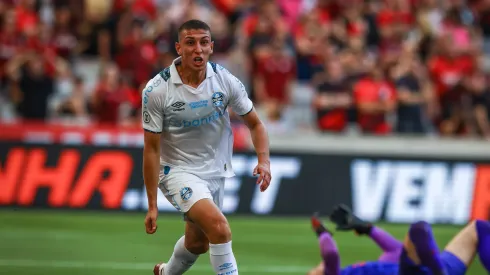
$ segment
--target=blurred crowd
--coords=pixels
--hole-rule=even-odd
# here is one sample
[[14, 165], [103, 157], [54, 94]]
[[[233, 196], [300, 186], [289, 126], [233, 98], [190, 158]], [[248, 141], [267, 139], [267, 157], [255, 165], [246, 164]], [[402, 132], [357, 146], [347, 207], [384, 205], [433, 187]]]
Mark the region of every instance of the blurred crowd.
[[170, 64], [176, 56], [174, 45], [179, 24], [189, 19], [200, 19], [210, 24], [215, 45], [212, 60], [223, 65], [244, 82], [256, 106], [271, 132], [286, 133], [299, 130], [332, 133], [354, 132], [371, 135], [408, 134], [490, 138], [490, 94], [487, 74], [490, 68], [490, 0], [102, 0], [1, 0], [0, 5], [0, 116], [4, 119], [20, 118], [32, 120], [69, 121], [78, 123], [138, 124], [140, 120], [141, 91], [148, 79]]

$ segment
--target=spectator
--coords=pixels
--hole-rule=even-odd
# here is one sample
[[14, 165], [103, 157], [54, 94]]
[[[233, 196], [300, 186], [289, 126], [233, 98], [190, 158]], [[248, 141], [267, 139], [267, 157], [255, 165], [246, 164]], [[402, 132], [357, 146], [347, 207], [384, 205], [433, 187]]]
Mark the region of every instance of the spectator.
[[[0, 44], [0, 117], [12, 117], [13, 115], [14, 104], [19, 102], [12, 102], [11, 93], [9, 90], [9, 85], [10, 81], [7, 72], [7, 65], [11, 59], [14, 59], [21, 50], [21, 46], [23, 41], [17, 30], [16, 23], [16, 13], [12, 10], [7, 10], [4, 6], [0, 11], [3, 11], [3, 17], [0, 16], [1, 19]], [[5, 3], [0, 3], [1, 7]]]
[[281, 15], [278, 7], [275, 1], [268, 0], [264, 0], [257, 6], [257, 11], [252, 13], [244, 19], [243, 26], [243, 32], [246, 38], [248, 38], [249, 43], [248, 47], [252, 58], [253, 68], [255, 68], [257, 60], [263, 57], [263, 55], [267, 55], [268, 47], [272, 37], [278, 37], [286, 34], [285, 24], [284, 19]]
[[153, 69], [153, 65], [157, 59], [157, 50], [154, 44], [145, 33], [144, 28], [144, 21], [138, 20], [134, 20], [131, 27], [131, 31], [127, 37], [123, 40], [120, 51], [116, 59], [117, 60], [117, 64], [123, 75], [127, 78], [131, 78], [134, 82], [135, 86], [138, 87], [142, 84], [146, 83], [151, 76]]
[[439, 126], [440, 134], [447, 137], [462, 136], [468, 136], [472, 131], [472, 120], [471, 92], [473, 84], [470, 76], [467, 75], [462, 77], [458, 84], [451, 88], [442, 95], [440, 99], [441, 105], [441, 119]]
[[490, 126], [489, 122], [490, 118], [490, 90], [488, 87], [488, 83], [484, 74], [480, 71], [471, 76], [469, 83], [469, 87], [471, 99], [472, 108], [474, 120], [474, 133], [486, 139], [490, 139]]
[[56, 10], [55, 24], [53, 30], [53, 34], [52, 41], [50, 41], [55, 49], [57, 54], [61, 57], [68, 61], [72, 61], [74, 55], [78, 49], [78, 43], [77, 32], [74, 32], [72, 26], [77, 23], [72, 14], [72, 12], [68, 6], [62, 6]]
[[393, 75], [398, 99], [396, 133], [419, 134], [427, 134], [430, 130], [431, 119], [428, 112], [433, 100], [433, 91], [427, 73], [419, 59], [413, 53], [409, 52], [404, 55], [393, 71]]
[[317, 122], [318, 126], [321, 131], [336, 132], [340, 132], [344, 130], [348, 122], [348, 109], [352, 103], [351, 88], [340, 61], [334, 58], [335, 59], [328, 60], [324, 70], [316, 75], [315, 76], [314, 81], [317, 92], [313, 104], [317, 111]]
[[289, 96], [291, 92], [292, 84], [296, 72], [295, 63], [291, 53], [288, 49], [283, 38], [277, 36], [269, 45], [265, 54], [257, 59], [257, 70], [254, 77], [254, 87], [257, 104], [266, 106], [277, 105], [279, 110], [284, 108], [284, 105], [289, 103]]
[[48, 97], [54, 92], [54, 79], [46, 70], [46, 64], [41, 55], [31, 54], [20, 55], [10, 61], [8, 65], [8, 70], [10, 77], [13, 81], [12, 90], [12, 97], [22, 118], [36, 120], [43, 120], [47, 118]]
[[223, 14], [218, 12], [214, 12], [212, 18], [210, 22], [210, 26], [212, 31], [212, 36], [214, 41], [214, 45], [213, 54], [212, 58], [214, 62], [221, 64], [225, 67], [229, 68], [228, 64], [230, 61], [229, 56], [234, 49], [235, 43], [235, 37], [231, 31], [230, 27], [227, 23], [227, 19]]
[[385, 73], [382, 69], [375, 65], [367, 76], [354, 85], [354, 98], [357, 109], [357, 120], [360, 128], [363, 133], [385, 135], [391, 133], [391, 126], [388, 121], [387, 117], [393, 112], [396, 106], [396, 98], [394, 88], [387, 78]]
[[350, 48], [346, 48], [338, 53], [339, 59], [343, 68], [346, 80], [349, 84], [349, 87], [353, 85], [362, 78], [363, 78], [368, 71], [370, 61], [369, 60], [370, 57], [362, 51], [356, 50]]
[[330, 29], [328, 25], [328, 17], [321, 17], [320, 11], [316, 10], [312, 12], [302, 15], [299, 20], [294, 30], [295, 47], [297, 51], [297, 56], [298, 78], [301, 81], [309, 81], [317, 70], [317, 69], [323, 62], [322, 53], [325, 49], [325, 42], [330, 34]]
[[35, 10], [36, 0], [19, 0], [15, 10], [16, 16], [17, 30], [21, 33], [31, 35], [36, 32], [36, 27], [39, 22], [39, 17]]
[[2, 87], [5, 88], [7, 81], [5, 73], [6, 68], [6, 64], [20, 52], [23, 40], [16, 28], [16, 16], [14, 10], [10, 10], [5, 12], [2, 18], [2, 23], [0, 35], [0, 76]]
[[483, 42], [483, 50], [484, 50], [486, 54], [490, 54], [490, 1], [478, 1], [474, 8], [475, 11], [474, 15], [475, 15], [478, 27], [481, 29], [483, 37], [482, 36]]
[[88, 113], [87, 107], [88, 107], [83, 79], [79, 77], [75, 77], [73, 83], [74, 84], [71, 92], [68, 97], [63, 100], [56, 109], [57, 114], [61, 116], [67, 116], [72, 117], [78, 119], [83, 119], [87, 117]]
[[[454, 108], [453, 104], [458, 104], [459, 95], [458, 88], [463, 78], [473, 70], [475, 66], [473, 57], [468, 55], [463, 55], [457, 52], [456, 48], [452, 48], [452, 38], [448, 35], [444, 35], [437, 39], [437, 43], [435, 49], [436, 54], [431, 57], [428, 62], [428, 69], [432, 80], [434, 84], [435, 91], [436, 109], [442, 110], [439, 116], [435, 121], [443, 135], [447, 135], [451, 133], [460, 132], [455, 130], [461, 128], [454, 125], [457, 122], [448, 123], [448, 117], [454, 115], [453, 111], [448, 111]], [[449, 90], [452, 94], [445, 95]]]
[[101, 80], [96, 87], [91, 100], [91, 107], [95, 115], [96, 119], [99, 123], [105, 123], [116, 124], [123, 119], [121, 114], [128, 101], [128, 95], [130, 94], [131, 90], [123, 81], [118, 68], [115, 64], [109, 64], [103, 71]]
[[456, 7], [453, 7], [446, 12], [446, 15], [443, 21], [442, 26], [441, 34], [449, 36], [452, 42], [452, 47], [454, 51], [458, 54], [468, 54], [471, 50], [471, 35], [470, 30], [464, 22], [462, 16], [463, 11]]

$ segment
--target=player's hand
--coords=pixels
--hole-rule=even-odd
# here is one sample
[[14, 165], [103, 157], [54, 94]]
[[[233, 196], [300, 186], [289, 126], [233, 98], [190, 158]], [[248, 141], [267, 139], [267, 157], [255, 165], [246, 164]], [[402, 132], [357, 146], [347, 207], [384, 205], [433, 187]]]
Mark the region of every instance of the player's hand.
[[268, 163], [260, 163], [260, 161], [253, 171], [253, 176], [259, 175], [259, 176], [256, 182], [258, 184], [260, 184], [260, 191], [263, 192], [269, 187], [271, 179], [270, 164]]
[[145, 223], [146, 233], [149, 234], [153, 234], [156, 232], [157, 228], [157, 223], [158, 209], [154, 208], [156, 209], [149, 209], [145, 218]]
[[345, 231], [354, 230], [358, 235], [367, 234], [371, 231], [372, 225], [362, 220], [353, 214], [352, 210], [348, 206], [341, 204], [335, 207], [333, 211], [330, 215], [330, 220], [336, 224], [336, 230]]
[[353, 229], [352, 218], [352, 211], [345, 205], [342, 204], [335, 206], [331, 214], [330, 215], [330, 220], [334, 223], [336, 224], [336, 230], [343, 231], [351, 230]]

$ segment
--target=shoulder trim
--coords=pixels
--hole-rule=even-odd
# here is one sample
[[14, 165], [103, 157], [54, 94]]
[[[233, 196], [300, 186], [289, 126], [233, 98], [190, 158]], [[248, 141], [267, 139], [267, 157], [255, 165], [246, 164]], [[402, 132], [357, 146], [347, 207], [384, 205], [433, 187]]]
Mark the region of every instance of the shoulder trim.
[[210, 65], [211, 65], [214, 72], [215, 73], [217, 74], [217, 64], [213, 62], [209, 61]]
[[165, 81], [167, 82], [170, 78], [171, 76], [170, 71], [170, 67], [168, 67], [166, 68], [159, 73], [159, 74], [164, 80]]

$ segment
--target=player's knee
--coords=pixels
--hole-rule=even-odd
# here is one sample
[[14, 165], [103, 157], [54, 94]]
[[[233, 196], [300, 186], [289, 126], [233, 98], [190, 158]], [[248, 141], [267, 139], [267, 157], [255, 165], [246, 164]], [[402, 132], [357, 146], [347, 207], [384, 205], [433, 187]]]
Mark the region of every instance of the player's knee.
[[226, 219], [219, 220], [215, 222], [214, 222], [212, 226], [212, 230], [208, 233], [208, 238], [211, 243], [215, 244], [226, 243], [230, 241], [232, 236], [230, 227]]
[[209, 250], [209, 242], [206, 240], [189, 240], [188, 242], [186, 238], [185, 245], [186, 249], [190, 252], [197, 255], [204, 254]]
[[466, 227], [470, 229], [469, 233], [470, 232], [474, 232], [473, 234], [477, 241], [479, 238], [480, 234], [489, 234], [490, 232], [490, 222], [483, 220], [478, 219], [470, 222]]
[[339, 259], [339, 255], [337, 250], [335, 249], [323, 249], [321, 252], [323, 259], [329, 259], [329, 261], [338, 261]]
[[430, 224], [424, 221], [419, 221], [414, 223], [410, 226], [410, 231], [414, 231], [412, 230], [419, 231], [426, 231], [430, 230]]
[[470, 227], [475, 227], [478, 225], [476, 224], [485, 223], [489, 223], [486, 221], [478, 219], [475, 219], [477, 220], [473, 220], [469, 222], [467, 226]]

